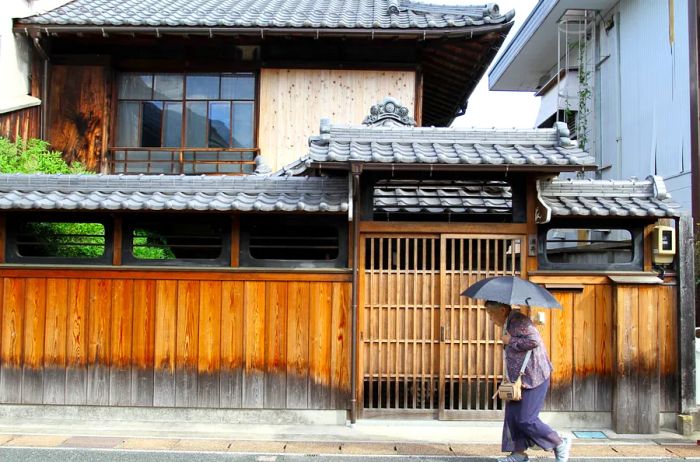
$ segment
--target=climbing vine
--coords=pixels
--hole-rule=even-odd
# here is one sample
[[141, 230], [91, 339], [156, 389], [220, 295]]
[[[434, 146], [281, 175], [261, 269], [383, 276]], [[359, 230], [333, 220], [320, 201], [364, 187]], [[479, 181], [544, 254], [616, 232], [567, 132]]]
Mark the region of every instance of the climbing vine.
[[580, 148], [585, 150], [588, 143], [588, 104], [591, 98], [590, 77], [590, 71], [587, 70], [586, 61], [587, 40], [585, 39], [580, 41], [578, 59], [578, 99], [579, 101], [577, 127], [577, 138]]

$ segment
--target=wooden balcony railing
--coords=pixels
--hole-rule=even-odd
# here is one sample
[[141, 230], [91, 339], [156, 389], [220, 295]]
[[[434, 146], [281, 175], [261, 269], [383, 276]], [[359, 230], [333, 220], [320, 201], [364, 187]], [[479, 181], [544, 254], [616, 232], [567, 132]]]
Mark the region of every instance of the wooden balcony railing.
[[224, 149], [210, 148], [129, 148], [114, 147], [109, 149], [109, 172], [115, 174], [191, 174], [234, 175], [251, 174], [255, 169], [255, 158], [259, 152], [258, 148], [230, 148]]

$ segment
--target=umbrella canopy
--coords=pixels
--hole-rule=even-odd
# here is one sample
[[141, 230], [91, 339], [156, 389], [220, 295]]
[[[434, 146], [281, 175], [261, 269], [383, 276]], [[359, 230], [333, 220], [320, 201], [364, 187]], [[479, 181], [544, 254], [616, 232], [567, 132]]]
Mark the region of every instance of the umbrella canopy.
[[489, 300], [511, 305], [532, 306], [547, 308], [561, 308], [559, 302], [554, 298], [550, 292], [540, 286], [518, 277], [512, 276], [500, 276], [485, 279], [477, 282], [469, 287], [460, 294], [466, 296], [477, 299]]

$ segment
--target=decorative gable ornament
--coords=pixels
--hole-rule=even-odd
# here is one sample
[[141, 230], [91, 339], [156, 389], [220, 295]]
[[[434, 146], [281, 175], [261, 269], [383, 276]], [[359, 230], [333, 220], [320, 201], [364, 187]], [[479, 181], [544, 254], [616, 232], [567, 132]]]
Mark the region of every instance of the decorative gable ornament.
[[381, 102], [371, 107], [370, 114], [363, 120], [363, 124], [374, 127], [381, 127], [394, 126], [398, 127], [409, 126], [415, 126], [416, 122], [410, 115], [409, 109], [401, 104], [401, 101], [388, 97]]

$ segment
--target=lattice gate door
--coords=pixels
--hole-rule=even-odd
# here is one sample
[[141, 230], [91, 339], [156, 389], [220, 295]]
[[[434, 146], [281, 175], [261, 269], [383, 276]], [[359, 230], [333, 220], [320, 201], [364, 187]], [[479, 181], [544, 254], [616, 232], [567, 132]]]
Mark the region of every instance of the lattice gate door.
[[501, 329], [494, 329], [487, 319], [483, 306], [458, 294], [467, 286], [486, 277], [510, 274], [519, 275], [522, 267], [523, 236], [465, 235], [390, 235], [365, 235], [362, 241], [363, 275], [361, 283], [362, 301], [360, 316], [360, 364], [363, 381], [361, 391], [364, 410], [431, 411], [443, 419], [452, 419], [484, 417], [500, 409], [500, 402], [491, 398], [502, 373], [502, 349], [499, 343]]

